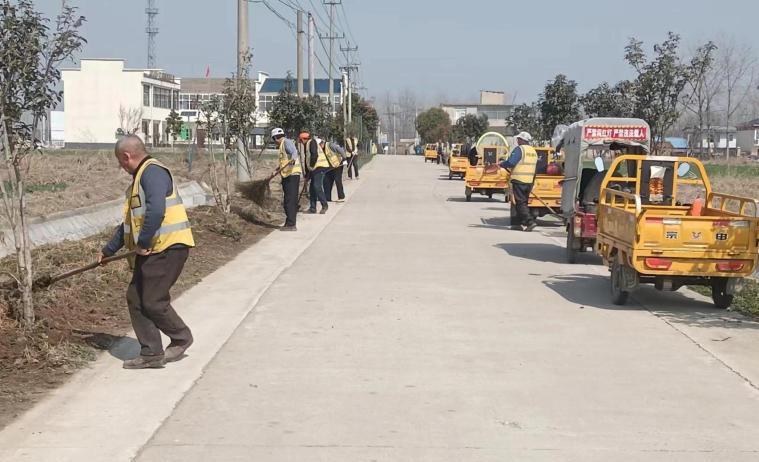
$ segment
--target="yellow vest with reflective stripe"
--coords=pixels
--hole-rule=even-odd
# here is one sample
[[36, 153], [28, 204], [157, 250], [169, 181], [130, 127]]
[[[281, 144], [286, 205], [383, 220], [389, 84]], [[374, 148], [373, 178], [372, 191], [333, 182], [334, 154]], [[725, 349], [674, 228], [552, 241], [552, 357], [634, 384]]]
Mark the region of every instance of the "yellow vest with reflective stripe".
[[324, 148], [325, 155], [331, 168], [336, 168], [340, 166], [342, 162], [342, 157], [336, 152], [331, 149], [329, 143], [325, 141]]
[[285, 140], [283, 139], [279, 146], [279, 164], [281, 169], [280, 173], [281, 177], [285, 178], [294, 175], [300, 175], [302, 171], [300, 162], [296, 161], [293, 165], [287, 166], [291, 159], [287, 153], [285, 149]]
[[357, 152], [355, 152], [357, 148], [357, 138], [347, 138], [345, 142], [346, 157], [351, 157]]
[[511, 180], [526, 184], [532, 184], [534, 181], [538, 159], [538, 155], [536, 151], [532, 146], [526, 145], [521, 145], [520, 148], [522, 152], [522, 157], [519, 163], [514, 168], [511, 174]]
[[329, 163], [323, 149], [317, 144], [318, 155], [317, 160], [315, 165], [310, 165], [310, 147], [312, 143], [316, 143], [314, 139], [310, 139], [305, 145], [304, 154], [307, 160], [306, 165], [309, 171], [315, 170], [317, 168], [329, 168]]
[[165, 215], [160, 228], [154, 236], [150, 250], [155, 253], [160, 253], [174, 245], [181, 244], [191, 247], [195, 246], [190, 224], [185, 208], [179, 195], [176, 182], [170, 170], [154, 159], [147, 159], [140, 167], [136, 173], [132, 185], [127, 189], [126, 203], [124, 209], [124, 241], [127, 248], [132, 251], [137, 247], [137, 243], [144, 220], [146, 209], [146, 202], [145, 193], [140, 183], [141, 177], [148, 166], [155, 165], [165, 169], [171, 178], [173, 190], [170, 196], [166, 196], [166, 204]]

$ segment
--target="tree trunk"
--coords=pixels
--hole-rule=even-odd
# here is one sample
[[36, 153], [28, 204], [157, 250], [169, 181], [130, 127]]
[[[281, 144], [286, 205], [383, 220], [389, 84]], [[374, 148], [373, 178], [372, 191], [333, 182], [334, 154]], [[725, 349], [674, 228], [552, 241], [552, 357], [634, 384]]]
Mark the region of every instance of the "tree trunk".
[[16, 184], [17, 199], [16, 204], [19, 220], [14, 231], [15, 245], [17, 253], [17, 262], [19, 273], [21, 277], [22, 309], [22, 320], [25, 327], [28, 328], [32, 327], [35, 321], [35, 315], [33, 297], [33, 265], [31, 249], [31, 242], [25, 210], [25, 196], [23, 176], [20, 167], [17, 163], [13, 163], [13, 180]]

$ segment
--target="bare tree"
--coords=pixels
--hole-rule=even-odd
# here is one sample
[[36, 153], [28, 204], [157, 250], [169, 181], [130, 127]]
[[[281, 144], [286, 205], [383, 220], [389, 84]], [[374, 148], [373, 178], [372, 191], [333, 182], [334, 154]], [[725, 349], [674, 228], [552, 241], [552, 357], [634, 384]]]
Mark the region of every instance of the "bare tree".
[[[231, 211], [231, 196], [232, 184], [229, 157], [229, 149], [226, 139], [222, 132], [227, 123], [226, 114], [222, 109], [222, 99], [216, 95], [200, 106], [199, 126], [206, 129], [208, 136], [207, 146], [211, 179], [211, 187], [217, 207], [223, 214], [225, 218]], [[214, 134], [220, 134], [223, 140], [221, 160], [215, 157], [213, 140]]]
[[718, 65], [722, 72], [724, 89], [725, 105], [724, 117], [725, 123], [726, 147], [726, 160], [730, 159], [729, 141], [730, 137], [730, 125], [736, 112], [744, 103], [751, 92], [756, 81], [757, 67], [757, 59], [754, 50], [749, 44], [738, 44], [734, 38], [724, 40], [721, 45], [718, 60]]
[[71, 58], [80, 49], [86, 41], [78, 34], [85, 18], [77, 15], [75, 8], [64, 5], [53, 26], [48, 25], [50, 21], [35, 10], [31, 0], [0, 0], [0, 151], [5, 162], [5, 178], [0, 178], [0, 187], [4, 212], [13, 234], [16, 252], [17, 274], [13, 276], [19, 284], [21, 306], [16, 308], [16, 315], [27, 328], [35, 323], [33, 296], [34, 274], [25, 195], [26, 181], [32, 154], [40, 151], [40, 144], [35, 135], [47, 116], [47, 111], [62, 100], [62, 91], [57, 86], [61, 79], [60, 65]]
[[[697, 48], [694, 53], [690, 63], [691, 74], [682, 97], [682, 104], [684, 109], [696, 117], [696, 134], [697, 146], [699, 155], [703, 155], [703, 135], [706, 127], [706, 133], [710, 133], [714, 101], [721, 89], [721, 74], [715, 67], [714, 63], [717, 46], [710, 41], [704, 45]], [[690, 148], [692, 153], [694, 148], [691, 144]], [[711, 143], [709, 149], [711, 154]]]
[[119, 126], [117, 130], [117, 135], [120, 136], [135, 134], [140, 131], [143, 117], [143, 107], [138, 108], [132, 107], [127, 108], [120, 104], [118, 113], [119, 121]]

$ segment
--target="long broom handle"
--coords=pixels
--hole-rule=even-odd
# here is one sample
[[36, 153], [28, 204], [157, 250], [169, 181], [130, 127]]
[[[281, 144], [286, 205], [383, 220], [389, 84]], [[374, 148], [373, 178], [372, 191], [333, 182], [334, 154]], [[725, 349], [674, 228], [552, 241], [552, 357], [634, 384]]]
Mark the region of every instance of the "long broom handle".
[[48, 285], [55, 283], [68, 278], [94, 269], [102, 265], [124, 259], [136, 255], [135, 250], [122, 254], [104, 258], [99, 262], [94, 262], [83, 267], [53, 276], [48, 282]]

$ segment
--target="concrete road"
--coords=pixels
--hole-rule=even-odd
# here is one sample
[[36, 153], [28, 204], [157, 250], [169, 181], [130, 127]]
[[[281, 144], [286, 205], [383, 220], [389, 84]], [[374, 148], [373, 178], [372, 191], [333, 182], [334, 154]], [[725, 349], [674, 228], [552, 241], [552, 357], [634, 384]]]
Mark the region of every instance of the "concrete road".
[[461, 181], [449, 181], [444, 167], [424, 163], [420, 157], [379, 157], [353, 199], [303, 255], [277, 279], [138, 456], [138, 461], [559, 461], [726, 461], [759, 460], [759, 364], [756, 353], [759, 331], [756, 323], [713, 309], [703, 299], [688, 293], [664, 294], [645, 289], [624, 309], [610, 305], [606, 272], [597, 258], [586, 256], [579, 265], [563, 264], [562, 228], [546, 226], [534, 233], [508, 231], [508, 210], [503, 201], [477, 198], [466, 204]]

